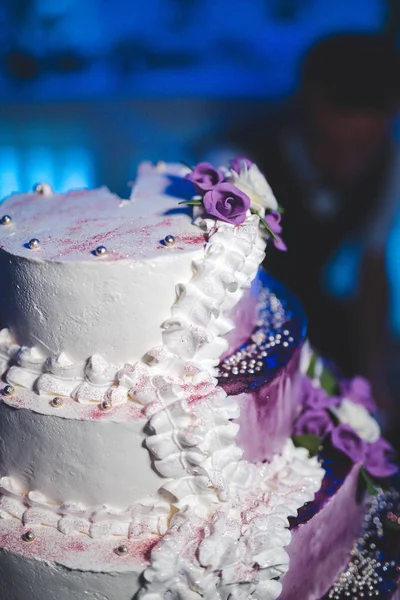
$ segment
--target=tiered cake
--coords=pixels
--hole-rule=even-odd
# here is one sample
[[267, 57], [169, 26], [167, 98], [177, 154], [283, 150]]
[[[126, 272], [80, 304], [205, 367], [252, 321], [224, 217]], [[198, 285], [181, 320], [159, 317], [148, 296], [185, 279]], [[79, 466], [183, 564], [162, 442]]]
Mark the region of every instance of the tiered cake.
[[[386, 505], [384, 497], [368, 506], [358, 486], [361, 472], [369, 483], [394, 473], [389, 450], [365, 406], [371, 401], [365, 381], [345, 382], [332, 398], [324, 389], [325, 370], [305, 342], [305, 318], [295, 298], [260, 270], [267, 239], [284, 250], [278, 206], [265, 179], [251, 162], [240, 158], [221, 171], [201, 162], [195, 169], [163, 164], [142, 164], [130, 200], [121, 200], [104, 188], [59, 195], [43, 184], [31, 194], [15, 194], [4, 202], [0, 231], [0, 323], [0, 370], [3, 383], [0, 410], [0, 598], [7, 600], [174, 600], [245, 600], [342, 598], [351, 576], [338, 577], [366, 541], [362, 534], [365, 512], [374, 523]], [[312, 458], [308, 449], [316, 442], [322, 453]], [[381, 562], [389, 574], [395, 569], [391, 560]], [[388, 582], [390, 595], [395, 589], [395, 574]], [[393, 521], [397, 496], [391, 491]]]

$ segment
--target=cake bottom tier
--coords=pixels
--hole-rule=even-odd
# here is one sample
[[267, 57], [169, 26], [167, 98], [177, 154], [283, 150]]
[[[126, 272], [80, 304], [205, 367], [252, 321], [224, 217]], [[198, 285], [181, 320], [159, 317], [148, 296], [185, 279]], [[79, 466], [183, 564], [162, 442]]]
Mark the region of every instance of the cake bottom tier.
[[[151, 549], [159, 541], [155, 535], [135, 540], [127, 540], [119, 536], [95, 540], [84, 534], [66, 535], [54, 528], [41, 526], [30, 527], [35, 537], [32, 541], [26, 541], [27, 526], [16, 518], [2, 518], [0, 522], [0, 599], [5, 600], [108, 600], [133, 600], [140, 586], [140, 575], [149, 563]], [[333, 467], [328, 461], [325, 466], [327, 473], [322, 486], [314, 501], [305, 505], [291, 524], [292, 538], [287, 550], [290, 558], [290, 568], [282, 580], [283, 586], [281, 600], [318, 600], [326, 594], [350, 560], [351, 550], [362, 529], [365, 511], [364, 503], [358, 499], [359, 466]]]

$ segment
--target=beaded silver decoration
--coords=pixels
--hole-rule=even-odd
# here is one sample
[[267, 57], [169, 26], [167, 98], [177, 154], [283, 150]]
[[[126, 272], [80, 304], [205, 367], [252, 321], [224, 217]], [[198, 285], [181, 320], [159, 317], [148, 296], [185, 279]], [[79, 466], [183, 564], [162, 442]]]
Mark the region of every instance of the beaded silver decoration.
[[368, 503], [368, 511], [365, 516], [363, 532], [353, 547], [349, 564], [329, 591], [323, 600], [345, 600], [349, 597], [353, 600], [372, 598], [391, 598], [397, 586], [397, 561], [385, 552], [381, 552], [385, 541], [385, 535], [383, 527], [383, 521], [394, 504], [399, 504], [399, 493], [393, 489], [386, 492], [381, 492], [375, 497], [370, 497]]
[[244, 345], [234, 354], [223, 360], [219, 367], [219, 376], [225, 378], [250, 374], [253, 375], [261, 372], [264, 368], [266, 364], [265, 360], [273, 348], [282, 346], [286, 349], [295, 342], [288, 329], [282, 329], [284, 325], [288, 320], [288, 315], [282, 303], [274, 293], [263, 288], [259, 296], [259, 319], [257, 323], [257, 328], [252, 334], [248, 344]]
[[15, 391], [13, 386], [8, 384], [3, 389], [3, 394], [7, 396], [11, 396], [14, 392]]
[[11, 216], [7, 215], [4, 215], [1, 219], [1, 224], [5, 226], [11, 224], [12, 220]]
[[111, 401], [107, 400], [103, 400], [100, 404], [100, 408], [104, 411], [108, 411], [112, 409], [112, 405]]
[[125, 545], [121, 545], [116, 548], [116, 553], [120, 556], [124, 556], [128, 554], [128, 547]]
[[97, 247], [95, 251], [96, 256], [102, 256], [106, 255], [108, 251], [107, 250], [106, 246], [102, 245], [101, 245]]
[[32, 542], [34, 541], [36, 536], [35, 536], [34, 532], [29, 530], [30, 531], [25, 532], [22, 537], [23, 541], [28, 542]]
[[175, 237], [172, 235], [168, 235], [164, 238], [164, 242], [166, 246], [173, 246], [175, 243]]
[[60, 397], [55, 397], [50, 401], [50, 405], [55, 408], [59, 408], [64, 405], [64, 400]]
[[49, 196], [53, 195], [53, 190], [51, 186], [47, 183], [40, 183], [36, 185], [35, 185], [33, 189], [33, 190], [36, 194], [45, 196]]
[[37, 239], [36, 238], [32, 238], [28, 243], [28, 245], [31, 250], [35, 250], [40, 248], [40, 241]]

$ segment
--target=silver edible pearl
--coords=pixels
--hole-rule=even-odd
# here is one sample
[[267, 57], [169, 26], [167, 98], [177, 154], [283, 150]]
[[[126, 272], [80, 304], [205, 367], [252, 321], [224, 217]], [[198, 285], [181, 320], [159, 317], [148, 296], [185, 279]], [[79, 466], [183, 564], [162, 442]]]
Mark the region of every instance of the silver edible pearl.
[[34, 238], [30, 240], [28, 244], [29, 248], [32, 250], [40, 248], [40, 242], [38, 239]]
[[4, 215], [1, 219], [1, 224], [3, 225], [7, 225], [11, 224], [12, 220], [11, 216], [7, 215]]
[[60, 397], [54, 397], [50, 402], [51, 406], [55, 408], [58, 408], [62, 406], [64, 402], [62, 398]]
[[101, 245], [96, 248], [95, 253], [98, 256], [104, 256], [106, 253], [107, 255], [107, 248], [103, 245]]
[[9, 396], [13, 394], [14, 392], [14, 387], [11, 385], [6, 385], [3, 389], [3, 394], [7, 396]]
[[125, 545], [121, 545], [116, 548], [116, 553], [121, 556], [124, 556], [128, 554], [128, 547]]
[[28, 531], [24, 533], [22, 537], [23, 541], [28, 542], [33, 542], [35, 539], [35, 534], [32, 532], [34, 531]]
[[53, 190], [51, 186], [47, 183], [40, 183], [34, 186], [34, 192], [39, 195], [48, 196], [54, 195], [53, 194]]
[[112, 404], [110, 401], [106, 400], [105, 400], [100, 403], [100, 408], [105, 411], [107, 411], [111, 410], [112, 406]]
[[165, 245], [169, 246], [173, 246], [175, 243], [175, 239], [173, 235], [167, 235], [164, 239], [164, 241]]

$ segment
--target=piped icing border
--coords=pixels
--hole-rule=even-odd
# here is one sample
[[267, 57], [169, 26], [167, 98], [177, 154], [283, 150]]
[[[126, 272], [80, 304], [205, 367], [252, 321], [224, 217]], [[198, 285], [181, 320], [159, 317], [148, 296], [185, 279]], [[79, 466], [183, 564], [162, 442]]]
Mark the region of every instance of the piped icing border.
[[66, 535], [76, 535], [83, 534], [95, 539], [106, 538], [112, 536], [121, 536], [127, 539], [132, 539], [149, 535], [163, 536], [168, 528], [171, 515], [171, 504], [165, 500], [149, 498], [123, 509], [117, 510], [104, 505], [93, 507], [87, 507], [81, 503], [67, 502], [59, 503], [50, 500], [38, 491], [24, 491], [12, 477], [1, 477], [0, 482], [0, 519], [18, 519], [26, 528], [51, 527]]
[[128, 363], [119, 368], [107, 363], [103, 357], [97, 354], [93, 355], [86, 361], [75, 363], [63, 352], [59, 354], [46, 357], [36, 348], [21, 347], [15, 344], [10, 333], [6, 328], [0, 331], [0, 373], [6, 372], [6, 379], [8, 383], [20, 389], [31, 391], [42, 397], [54, 397], [71, 398], [83, 405], [93, 405], [105, 401], [110, 401], [115, 406], [135, 401], [130, 392], [130, 374], [134, 366]]

